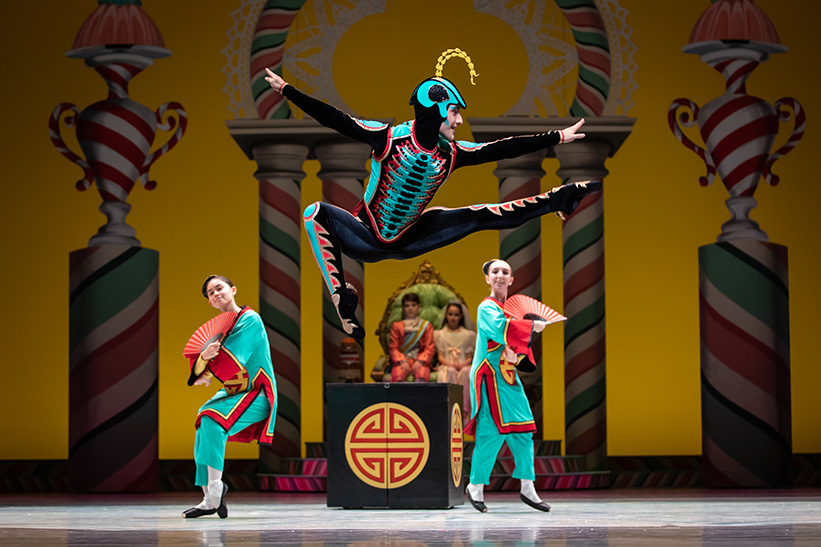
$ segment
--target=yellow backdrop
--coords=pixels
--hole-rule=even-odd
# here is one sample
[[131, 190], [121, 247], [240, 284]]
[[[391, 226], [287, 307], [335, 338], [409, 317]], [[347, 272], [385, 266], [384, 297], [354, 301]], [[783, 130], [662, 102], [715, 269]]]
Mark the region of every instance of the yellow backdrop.
[[[700, 454], [700, 418], [697, 247], [714, 241], [729, 213], [720, 181], [705, 190], [697, 183], [705, 167], [671, 135], [665, 118], [670, 101], [683, 95], [702, 105], [723, 92], [723, 79], [695, 56], [680, 52], [693, 25], [709, 2], [664, 3], [623, 0], [638, 48], [633, 132], [616, 156], [607, 162], [606, 246], [608, 446], [610, 455]], [[66, 459], [68, 452], [68, 252], [84, 247], [105, 219], [96, 210], [101, 200], [94, 189], [79, 194], [72, 186], [82, 173], [51, 146], [46, 122], [56, 104], [70, 101], [83, 108], [107, 95], [103, 80], [79, 60], [66, 58], [77, 30], [97, 3], [50, 0], [36, 4], [2, 1], [0, 8], [5, 79], [0, 91], [7, 118], [2, 148], [4, 181], [0, 207], [3, 293], [25, 309], [6, 312], [2, 319], [6, 392], [2, 399], [0, 459]], [[130, 97], [152, 108], [170, 100], [181, 102], [189, 114], [188, 131], [178, 146], [151, 168], [159, 186], [151, 193], [137, 186], [128, 201], [134, 206], [128, 218], [143, 246], [160, 251], [160, 458], [191, 458], [196, 410], [215, 388], [189, 388], [181, 349], [193, 329], [214, 314], [198, 291], [206, 274], [223, 273], [235, 280], [240, 304], [257, 305], [257, 186], [254, 167], [228, 134], [223, 50], [238, 0], [203, 9], [203, 2], [144, 0], [143, 7], [158, 25], [173, 56], [159, 60], [131, 82]], [[445, 69], [468, 98], [467, 116], [496, 116], [506, 111], [521, 92], [528, 68], [521, 39], [499, 19], [475, 13], [468, 0], [388, 2], [385, 13], [362, 20], [342, 37], [333, 61], [334, 81], [343, 99], [363, 117], [406, 119], [413, 114], [406, 101], [415, 84], [430, 74], [440, 51], [457, 46], [469, 52], [481, 76], [472, 88], [457, 61]], [[774, 242], [790, 247], [790, 264], [793, 439], [795, 452], [821, 452], [818, 351], [813, 345], [821, 296], [815, 277], [821, 264], [817, 240], [821, 192], [812, 171], [820, 145], [812, 124], [821, 102], [814, 71], [819, 42], [816, 26], [821, 10], [818, 3], [804, 3], [801, 11], [776, 0], [759, 0], [790, 49], [757, 68], [748, 82], [748, 92], [773, 102], [784, 95], [799, 99], [808, 113], [810, 131], [794, 152], [774, 165], [783, 182], [776, 188], [761, 186], [753, 216]], [[366, 265], [366, 375], [381, 351], [373, 334], [389, 294], [427, 257], [474, 308], [487, 292], [478, 266], [498, 253], [498, 234], [486, 231], [415, 260]], [[321, 441], [320, 279], [312, 258], [302, 246], [302, 441]], [[558, 325], [544, 335], [544, 437], [564, 439], [562, 332]], [[493, 165], [458, 171], [436, 198], [436, 204], [453, 206], [498, 201]], [[543, 300], [561, 310], [561, 225], [554, 216], [543, 218]], [[318, 165], [307, 163], [302, 205], [319, 199]], [[227, 458], [254, 458], [257, 446], [230, 444]], [[545, 160], [545, 190], [557, 184], [555, 160]], [[786, 124], [776, 145], [782, 145], [792, 124]], [[456, 136], [470, 140], [469, 123]]]

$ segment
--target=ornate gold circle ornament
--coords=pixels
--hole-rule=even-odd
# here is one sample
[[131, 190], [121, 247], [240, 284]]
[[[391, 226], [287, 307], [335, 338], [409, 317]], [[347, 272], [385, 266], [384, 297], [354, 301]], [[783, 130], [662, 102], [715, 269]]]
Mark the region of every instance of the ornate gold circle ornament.
[[459, 488], [462, 479], [463, 461], [463, 431], [462, 414], [460, 406], [454, 403], [451, 419], [451, 437], [450, 441], [452, 478], [455, 486]]
[[363, 409], [351, 422], [345, 435], [345, 454], [350, 468], [357, 477], [368, 485], [378, 488], [398, 488], [411, 482], [419, 475], [427, 462], [430, 451], [429, 435], [423, 422], [416, 413], [407, 407], [396, 403], [379, 403]]

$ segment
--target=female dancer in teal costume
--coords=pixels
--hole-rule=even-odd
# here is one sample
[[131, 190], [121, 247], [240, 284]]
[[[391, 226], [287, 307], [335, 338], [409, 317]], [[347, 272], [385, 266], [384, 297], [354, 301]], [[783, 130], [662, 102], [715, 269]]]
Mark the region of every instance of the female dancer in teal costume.
[[483, 494], [484, 485], [489, 483], [490, 475], [498, 453], [504, 443], [508, 444], [516, 464], [512, 476], [521, 480], [520, 499], [533, 508], [548, 512], [551, 506], [541, 500], [535, 490], [534, 451], [532, 435], [536, 428], [531, 409], [515, 367], [525, 356], [535, 363], [530, 345], [533, 333], [542, 331], [547, 324], [543, 321], [519, 320], [505, 316], [503, 309], [513, 277], [510, 264], [498, 259], [483, 264], [483, 271], [492, 293], [478, 307], [476, 348], [470, 374], [472, 418], [465, 428], [465, 434], [475, 435], [475, 444], [470, 471], [470, 482], [466, 489], [469, 501], [479, 512], [487, 512]]
[[224, 496], [228, 488], [222, 479], [226, 441], [249, 442], [256, 440], [259, 444], [271, 444], [273, 440], [277, 402], [276, 383], [271, 358], [268, 338], [260, 316], [248, 307], [240, 307], [235, 303], [236, 288], [225, 276], [209, 276], [201, 290], [212, 306], [223, 312], [239, 312], [237, 320], [223, 343], [215, 342], [207, 346], [197, 359], [191, 359], [191, 373], [189, 384], [208, 384], [213, 376], [224, 383], [224, 387], [199, 409], [196, 424], [197, 428], [194, 451], [196, 467], [195, 484], [203, 488], [204, 498], [200, 504], [183, 512], [184, 518], [193, 518], [217, 513], [220, 518], [226, 518], [228, 514]]
[[466, 57], [473, 78], [474, 73], [469, 57], [459, 50], [448, 50], [439, 60], [436, 77], [425, 79], [413, 92], [409, 102], [414, 107], [415, 119], [393, 127], [381, 123], [356, 119], [299, 91], [269, 69], [266, 79], [273, 88], [320, 123], [372, 147], [371, 174], [363, 199], [352, 213], [326, 203], [317, 202], [306, 208], [303, 219], [312, 249], [345, 332], [360, 339], [365, 333], [354, 317], [359, 298], [345, 280], [341, 259], [342, 253], [358, 261], [373, 262], [388, 259], [408, 259], [447, 245], [480, 230], [513, 228], [546, 213], [571, 214], [586, 195], [601, 188], [601, 181], [569, 184], [540, 195], [501, 204], [482, 204], [459, 208], [427, 207], [438, 189], [455, 169], [519, 156], [585, 137], [578, 131], [584, 120], [566, 129], [533, 135], [511, 137], [487, 143], [454, 141], [455, 130], [463, 121], [459, 110], [467, 105], [454, 84], [441, 76], [441, 66], [449, 56]]

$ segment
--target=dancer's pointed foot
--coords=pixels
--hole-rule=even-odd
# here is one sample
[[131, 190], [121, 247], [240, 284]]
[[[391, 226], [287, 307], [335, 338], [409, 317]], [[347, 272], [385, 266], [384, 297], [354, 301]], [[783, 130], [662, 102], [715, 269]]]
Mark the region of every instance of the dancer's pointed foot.
[[351, 284], [346, 284], [346, 286], [339, 289], [332, 294], [331, 298], [339, 316], [344, 331], [349, 335], [357, 339], [363, 339], [365, 334], [364, 330], [358, 323], [355, 314], [358, 304], [358, 296], [355, 290]]
[[196, 518], [203, 516], [211, 515], [217, 512], [217, 508], [212, 503], [207, 486], [202, 487], [204, 496], [202, 501], [197, 505], [182, 512], [183, 518]]
[[214, 481], [213, 487], [211, 482], [209, 482], [209, 493], [210, 491], [213, 504], [217, 506], [215, 511], [221, 519], [227, 518], [228, 512], [227, 504], [225, 502], [225, 498], [228, 488], [227, 484], [220, 480], [218, 481]]
[[202, 509], [198, 507], [193, 507], [186, 510], [182, 513], [184, 518], [197, 518], [201, 516], [205, 516], [214, 514], [217, 512], [217, 508], [206, 509]]
[[482, 513], [486, 513], [488, 511], [487, 507], [483, 501], [479, 501], [474, 499], [474, 498], [471, 494], [471, 485], [469, 484], [466, 488], [466, 494], [471, 505], [478, 511]]
[[550, 193], [550, 204], [551, 210], [557, 214], [563, 220], [574, 212], [584, 198], [591, 193], [601, 190], [603, 185], [601, 180], [590, 180], [590, 181], [570, 183], [553, 189]]
[[520, 500], [528, 505], [533, 508], [545, 512], [550, 512], [551, 506], [548, 504], [543, 501], [536, 502], [530, 499], [525, 495], [520, 493]]

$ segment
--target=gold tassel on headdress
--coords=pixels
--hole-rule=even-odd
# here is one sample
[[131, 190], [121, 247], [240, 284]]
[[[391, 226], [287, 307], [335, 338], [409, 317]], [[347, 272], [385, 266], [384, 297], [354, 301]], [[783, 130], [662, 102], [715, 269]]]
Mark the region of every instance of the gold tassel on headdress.
[[453, 57], [459, 57], [464, 58], [470, 70], [471, 84], [475, 85], [473, 78], [479, 76], [474, 69], [474, 65], [467, 53], [457, 48], [453, 49], [448, 49], [441, 54], [437, 62], [435, 73], [436, 77], [443, 77], [442, 73], [443, 67], [446, 61]]

